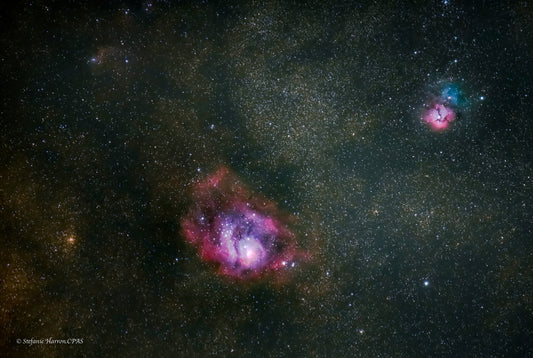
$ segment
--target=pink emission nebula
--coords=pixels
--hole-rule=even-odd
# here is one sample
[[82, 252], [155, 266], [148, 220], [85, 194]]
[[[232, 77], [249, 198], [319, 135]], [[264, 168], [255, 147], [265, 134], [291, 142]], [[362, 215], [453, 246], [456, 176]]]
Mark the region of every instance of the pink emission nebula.
[[434, 131], [441, 131], [445, 130], [454, 122], [455, 118], [455, 114], [454, 110], [444, 104], [436, 103], [424, 112], [423, 117], [424, 122]]
[[296, 243], [294, 234], [288, 229], [281, 213], [275, 204], [256, 194], [240, 183], [234, 174], [227, 167], [222, 167], [202, 181], [195, 183], [192, 193], [194, 203], [182, 222], [182, 230], [187, 241], [196, 246], [202, 259], [218, 265], [220, 273], [231, 278], [242, 279], [247, 279], [261, 276], [263, 273], [276, 271], [289, 265], [295, 254]]

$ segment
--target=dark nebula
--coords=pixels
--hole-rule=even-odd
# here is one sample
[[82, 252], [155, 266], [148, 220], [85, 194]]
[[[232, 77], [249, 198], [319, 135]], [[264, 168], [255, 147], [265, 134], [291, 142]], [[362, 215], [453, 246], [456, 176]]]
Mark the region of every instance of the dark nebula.
[[183, 234], [188, 241], [197, 247], [202, 259], [219, 265], [219, 272], [223, 275], [239, 279], [246, 279], [258, 277], [267, 272], [273, 272], [292, 265], [291, 261], [295, 255], [295, 235], [288, 229], [281, 213], [275, 204], [252, 192], [237, 180], [235, 175], [226, 167], [222, 167], [202, 181], [198, 182], [194, 185], [192, 194], [194, 203], [189, 212], [182, 221]]

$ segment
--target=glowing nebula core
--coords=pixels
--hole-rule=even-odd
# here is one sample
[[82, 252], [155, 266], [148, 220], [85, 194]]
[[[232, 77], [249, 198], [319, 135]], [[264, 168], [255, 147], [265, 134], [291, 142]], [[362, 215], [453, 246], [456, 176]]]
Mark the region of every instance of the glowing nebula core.
[[423, 116], [423, 120], [429, 125], [432, 130], [437, 131], [441, 131], [447, 129], [455, 120], [455, 113], [453, 109], [444, 104], [436, 103], [426, 110]]
[[440, 90], [436, 91], [439, 95], [433, 94], [433, 99], [426, 104], [422, 115], [422, 120], [432, 131], [439, 132], [444, 131], [450, 128], [452, 124], [456, 121], [458, 108], [464, 108], [466, 101], [462, 92], [458, 84], [453, 82], [445, 82], [440, 85]]
[[233, 278], [242, 279], [257, 277], [268, 271], [274, 271], [289, 265], [295, 254], [295, 235], [288, 229], [281, 213], [275, 204], [252, 192], [237, 180], [235, 175], [226, 167], [222, 167], [202, 181], [195, 183], [192, 193], [194, 203], [182, 222], [183, 233], [186, 239], [198, 248], [202, 260], [218, 264], [220, 273]]

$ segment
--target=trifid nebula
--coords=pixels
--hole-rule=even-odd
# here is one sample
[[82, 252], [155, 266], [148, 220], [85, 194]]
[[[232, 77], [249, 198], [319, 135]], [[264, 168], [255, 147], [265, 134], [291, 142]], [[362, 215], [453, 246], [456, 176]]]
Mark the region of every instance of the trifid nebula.
[[4, 1], [0, 8], [1, 43], [0, 180], [0, 357], [533, 357], [533, 3], [526, 1], [115, 1], [22, 1]]

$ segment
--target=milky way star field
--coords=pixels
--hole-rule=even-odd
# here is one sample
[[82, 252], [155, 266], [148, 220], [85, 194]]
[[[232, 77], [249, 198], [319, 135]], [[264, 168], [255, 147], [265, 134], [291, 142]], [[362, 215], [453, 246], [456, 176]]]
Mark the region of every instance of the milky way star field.
[[240, 1], [21, 1], [0, 4], [0, 355], [8, 357], [254, 357], [528, 357], [533, 355], [533, 6], [529, 1]]

